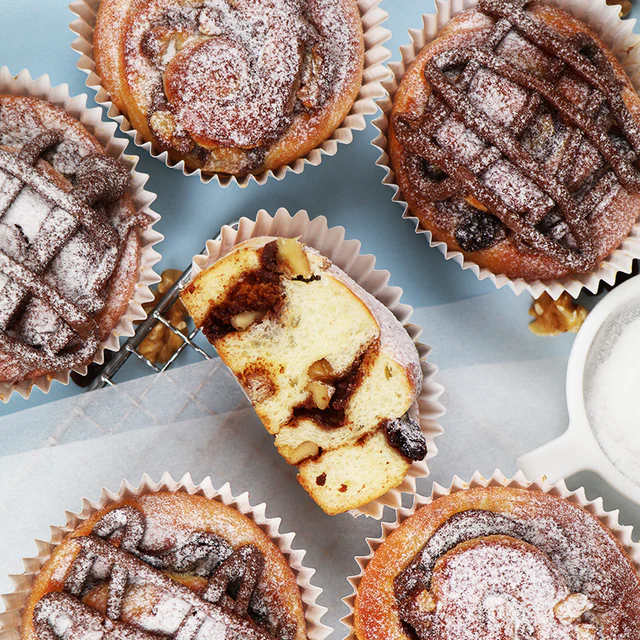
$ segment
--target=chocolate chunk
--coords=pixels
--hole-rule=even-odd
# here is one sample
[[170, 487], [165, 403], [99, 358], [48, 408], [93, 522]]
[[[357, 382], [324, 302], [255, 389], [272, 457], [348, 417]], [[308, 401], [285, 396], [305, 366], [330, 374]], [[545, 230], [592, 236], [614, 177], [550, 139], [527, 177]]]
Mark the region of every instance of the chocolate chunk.
[[478, 212], [470, 215], [467, 221], [457, 228], [455, 232], [456, 241], [463, 250], [469, 252], [473, 252], [489, 248], [505, 238], [506, 234], [502, 222], [492, 215]]
[[418, 423], [406, 414], [402, 417], [387, 421], [385, 427], [385, 431], [389, 444], [407, 458], [414, 461], [423, 460], [427, 453], [427, 443]]

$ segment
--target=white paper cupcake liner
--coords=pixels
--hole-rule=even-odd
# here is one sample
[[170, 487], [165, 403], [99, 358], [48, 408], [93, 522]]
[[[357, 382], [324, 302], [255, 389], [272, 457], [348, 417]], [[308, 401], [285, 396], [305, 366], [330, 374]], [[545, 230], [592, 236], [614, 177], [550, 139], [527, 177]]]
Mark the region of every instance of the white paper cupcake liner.
[[390, 272], [375, 269], [375, 257], [369, 254], [360, 254], [361, 243], [356, 240], [344, 240], [345, 229], [341, 227], [329, 227], [325, 216], [320, 216], [311, 220], [306, 211], [299, 211], [292, 217], [286, 209], [280, 208], [272, 218], [264, 209], [259, 211], [255, 221], [245, 218], [241, 219], [237, 230], [229, 226], [222, 227], [220, 240], [208, 240], [204, 253], [193, 258], [193, 277], [231, 251], [233, 247], [251, 238], [260, 236], [299, 237], [302, 242], [316, 249], [349, 275], [356, 282], [386, 306], [400, 322], [414, 341], [419, 354], [423, 376], [422, 390], [417, 400], [420, 424], [428, 445], [427, 459], [412, 464], [402, 484], [366, 505], [350, 512], [355, 516], [363, 514], [381, 519], [385, 505], [397, 509], [402, 505], [402, 493], [416, 493], [416, 478], [426, 478], [430, 474], [427, 461], [436, 456], [438, 450], [433, 440], [444, 432], [437, 421], [445, 412], [438, 399], [445, 389], [434, 380], [438, 368], [426, 361], [432, 348], [418, 341], [422, 328], [409, 322], [414, 308], [401, 302], [402, 288], [388, 286]]
[[[93, 362], [101, 364], [104, 360], [104, 350], [118, 351], [120, 337], [134, 336], [134, 322], [147, 318], [141, 305], [154, 299], [149, 287], [161, 280], [154, 270], [154, 266], [162, 257], [153, 247], [164, 237], [152, 228], [161, 217], [150, 208], [157, 196], [146, 190], [145, 185], [150, 176], [135, 170], [139, 159], [135, 156], [124, 154], [129, 142], [115, 137], [116, 124], [102, 121], [102, 110], [96, 107], [88, 109], [86, 105], [88, 95], [70, 96], [67, 84], [52, 87], [48, 74], [34, 80], [26, 69], [14, 77], [6, 66], [0, 69], [0, 94], [29, 96], [43, 100], [61, 108], [82, 123], [98, 140], [108, 154], [118, 160], [129, 170], [131, 183], [130, 192], [137, 212], [146, 215], [150, 221], [150, 225], [139, 233], [141, 244], [139, 278], [133, 298], [116, 326], [94, 355]], [[53, 381], [68, 385], [71, 370], [63, 370], [51, 375], [12, 384], [0, 383], [0, 400], [7, 403], [14, 391], [25, 398], [29, 397], [33, 388], [37, 386], [44, 394], [48, 393]], [[87, 372], [87, 366], [72, 369], [83, 375]]]
[[193, 170], [186, 167], [184, 161], [175, 162], [152, 142], [147, 141], [136, 131], [123, 113], [111, 102], [109, 94], [102, 86], [93, 57], [93, 36], [100, 0], [76, 0], [69, 5], [70, 11], [79, 17], [70, 24], [70, 29], [78, 35], [71, 47], [81, 56], [76, 66], [87, 75], [86, 85], [96, 92], [96, 102], [107, 108], [109, 117], [119, 123], [120, 130], [132, 138], [136, 146], [143, 148], [168, 167], [180, 171], [187, 176], [197, 176], [204, 184], [214, 180], [224, 188], [233, 183], [245, 188], [252, 180], [262, 185], [271, 177], [281, 181], [289, 172], [301, 174], [307, 165], [317, 166], [322, 162], [323, 156], [332, 156], [337, 153], [339, 144], [350, 144], [353, 139], [353, 131], [365, 130], [366, 125], [365, 115], [374, 115], [377, 111], [375, 100], [386, 94], [380, 82], [389, 77], [389, 71], [384, 64], [391, 54], [383, 45], [391, 36], [391, 32], [381, 26], [388, 18], [388, 14], [379, 7], [382, 0], [357, 0], [363, 27], [365, 47], [364, 71], [362, 85], [353, 106], [344, 121], [326, 141], [305, 155], [280, 168], [242, 177], [203, 173], [200, 169]]
[[[395, 175], [390, 165], [387, 135], [393, 102], [404, 73], [413, 60], [424, 47], [438, 37], [440, 29], [446, 25], [454, 15], [476, 6], [479, 0], [435, 0], [436, 14], [423, 14], [423, 28], [408, 30], [412, 43], [400, 47], [401, 61], [388, 64], [393, 76], [381, 83], [388, 94], [378, 102], [383, 114], [374, 120], [373, 125], [380, 131], [373, 143], [381, 152], [376, 164], [384, 168], [387, 173], [381, 182], [393, 188], [393, 201], [400, 203], [404, 208], [403, 217], [414, 222], [416, 233], [425, 235], [431, 247], [439, 248], [447, 260], [454, 260], [464, 269], [471, 270], [479, 280], [489, 279], [498, 289], [508, 285], [517, 295], [527, 291], [536, 299], [545, 291], [555, 300], [565, 291], [575, 298], [579, 295], [583, 288], [595, 293], [602, 282], [613, 286], [618, 273], [630, 273], [635, 259], [640, 258], [640, 221], [636, 222], [629, 235], [617, 249], [592, 273], [545, 281], [527, 281], [523, 279], [511, 279], [481, 267], [465, 257], [461, 252], [449, 250], [446, 243], [433, 240], [431, 232], [420, 228], [418, 219], [412, 215], [395, 180]], [[562, 9], [586, 23], [595, 31], [612, 50], [623, 66], [636, 90], [640, 92], [640, 35], [632, 33], [636, 20], [621, 20], [619, 6], [608, 6], [605, 0], [540, 0], [545, 3]]]
[[361, 579], [368, 564], [375, 552], [385, 539], [419, 508], [444, 496], [478, 487], [498, 486], [537, 490], [565, 499], [584, 508], [604, 525], [620, 543], [638, 571], [640, 571], [640, 545], [632, 540], [633, 527], [629, 526], [622, 526], [619, 521], [619, 511], [605, 511], [602, 498], [589, 501], [583, 487], [570, 492], [563, 479], [554, 484], [546, 482], [544, 476], [533, 482], [528, 481], [521, 471], [511, 478], [506, 477], [497, 469], [490, 478], [483, 477], [479, 471], [475, 472], [468, 483], [455, 475], [448, 489], [434, 482], [431, 495], [427, 497], [415, 494], [413, 504], [409, 507], [396, 510], [395, 521], [382, 523], [381, 537], [365, 539], [370, 550], [369, 554], [354, 558], [360, 569], [359, 573], [347, 578], [354, 591], [342, 600], [349, 607], [349, 613], [340, 620], [349, 629], [345, 640], [356, 640], [353, 620], [355, 600]]
[[246, 492], [236, 497], [232, 492], [229, 483], [216, 490], [208, 476], [199, 484], [194, 484], [190, 474], [186, 474], [178, 481], [173, 480], [169, 473], [165, 473], [157, 484], [148, 475], [144, 474], [137, 488], [124, 480], [116, 493], [103, 487], [99, 500], [95, 501], [85, 498], [80, 513], [66, 512], [66, 524], [62, 526], [51, 526], [51, 541], [36, 541], [38, 556], [23, 560], [25, 573], [10, 577], [15, 585], [14, 593], [1, 596], [6, 609], [0, 616], [0, 640], [19, 640], [22, 611], [36, 576], [50, 556], [54, 548], [73, 530], [94, 513], [107, 506], [136, 495], [153, 494], [161, 491], [180, 492], [201, 496], [221, 502], [235, 509], [256, 523], [278, 547], [293, 570], [302, 597], [309, 640], [324, 640], [333, 630], [320, 622], [327, 609], [315, 602], [323, 589], [311, 585], [311, 579], [316, 570], [305, 567], [302, 562], [307, 551], [292, 548], [295, 533], [284, 533], [279, 531], [281, 518], [267, 518], [265, 502], [253, 507]]

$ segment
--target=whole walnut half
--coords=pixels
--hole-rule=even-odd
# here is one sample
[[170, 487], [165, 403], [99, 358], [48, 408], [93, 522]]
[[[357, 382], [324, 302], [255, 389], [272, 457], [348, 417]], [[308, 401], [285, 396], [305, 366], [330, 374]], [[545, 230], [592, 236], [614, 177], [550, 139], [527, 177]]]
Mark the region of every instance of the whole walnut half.
[[528, 314], [536, 319], [528, 325], [530, 329], [534, 334], [541, 336], [553, 336], [568, 332], [577, 333], [588, 315], [588, 311], [583, 307], [575, 303], [568, 293], [564, 292], [555, 302], [547, 293], [543, 293], [538, 299], [534, 300], [533, 304]]
[[[182, 339], [162, 323], [158, 321], [139, 346], [137, 350], [154, 364], [164, 364], [170, 359], [183, 343]], [[182, 274], [180, 270], [167, 269], [162, 273], [161, 280], [154, 294], [154, 300], [144, 305], [145, 312], [151, 313], [155, 305], [169, 290]], [[187, 312], [179, 298], [163, 315], [177, 330], [186, 335], [187, 331]]]

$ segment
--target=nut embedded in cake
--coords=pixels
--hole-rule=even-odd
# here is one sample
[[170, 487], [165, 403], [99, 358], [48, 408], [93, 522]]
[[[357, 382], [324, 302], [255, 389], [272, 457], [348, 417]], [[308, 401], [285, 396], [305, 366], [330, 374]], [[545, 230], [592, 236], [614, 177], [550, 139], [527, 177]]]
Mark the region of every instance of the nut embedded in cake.
[[412, 339], [389, 310], [317, 251], [292, 238], [257, 237], [242, 243], [195, 278], [181, 295], [184, 305], [242, 385], [268, 432], [274, 435], [279, 453], [299, 470], [299, 481], [326, 513], [335, 514], [363, 506], [401, 484], [413, 461], [425, 459], [427, 444], [416, 418], [416, 402], [423, 381], [419, 357]]

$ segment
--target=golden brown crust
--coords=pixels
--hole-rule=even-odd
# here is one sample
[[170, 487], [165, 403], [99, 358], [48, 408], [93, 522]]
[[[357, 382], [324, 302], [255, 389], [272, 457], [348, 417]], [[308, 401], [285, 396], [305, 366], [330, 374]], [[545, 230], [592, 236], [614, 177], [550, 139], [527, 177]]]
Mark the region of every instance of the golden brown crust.
[[[364, 41], [362, 25], [356, 0], [309, 0], [304, 19], [319, 20], [320, 38], [343, 37], [338, 68], [328, 94], [320, 105], [297, 111], [285, 127], [265, 125], [262, 134], [258, 130], [263, 125], [247, 125], [245, 114], [214, 117], [206, 112], [221, 111], [220, 107], [207, 107], [211, 92], [224, 93], [235, 82], [241, 83], [244, 66], [242, 44], [228, 34], [226, 22], [220, 36], [217, 27], [205, 35], [194, 24], [165, 27], [157, 26], [164, 10], [182, 8], [191, 11], [190, 2], [149, 0], [101, 0], [94, 35], [94, 56], [98, 74], [111, 99], [145, 140], [168, 152], [172, 162], [184, 161], [188, 169], [201, 169], [206, 173], [226, 173], [240, 176], [276, 169], [304, 156], [331, 136], [349, 113], [361, 86], [364, 61]], [[144, 28], [153, 29], [164, 44], [174, 38], [179, 38], [179, 52], [168, 62], [161, 62], [155, 72], [141, 48]], [[164, 98], [169, 100], [170, 106], [156, 107], [148, 89], [151, 78], [158, 69], [163, 79]], [[302, 66], [288, 91], [292, 92], [291, 99], [313, 100], [309, 93], [301, 94], [299, 87], [304, 85]], [[250, 2], [248, 11], [243, 0], [233, 0], [234, 11], [250, 15], [255, 9]], [[219, 125], [243, 134], [235, 140], [220, 136]], [[284, 28], [282, 46], [274, 46], [275, 51], [287, 51], [286, 44], [295, 37]], [[162, 111], [162, 118], [150, 125], [152, 114]], [[195, 74], [202, 77], [202, 86], [193, 88]], [[195, 108], [192, 103], [197, 100], [206, 106]], [[269, 100], [272, 106], [263, 113], [280, 108]], [[321, 58], [316, 68], [329, 65]], [[199, 58], [206, 59], [208, 69], [200, 64]], [[263, 94], [272, 82], [268, 82], [262, 89]], [[221, 73], [229, 73], [229, 77], [221, 78]]]
[[[408, 155], [394, 132], [393, 119], [398, 114], [420, 115], [431, 91], [423, 76], [423, 70], [428, 61], [441, 52], [458, 47], [466, 47], [482, 42], [492, 24], [490, 20], [474, 9], [456, 15], [441, 31], [438, 38], [424, 48], [414, 60], [404, 75], [395, 98], [390, 120], [388, 136], [390, 163], [403, 198], [408, 203], [411, 214], [419, 219], [421, 228], [431, 231], [434, 241], [446, 243], [449, 250], [461, 252], [466, 259], [496, 274], [501, 274], [513, 279], [522, 278], [528, 281], [557, 279], [574, 274], [571, 268], [551, 257], [526, 249], [508, 238], [488, 249], [468, 252], [461, 248], [454, 235], [455, 231], [442, 215], [438, 216], [434, 204], [425, 200], [405, 169]], [[589, 226], [595, 240], [598, 259], [603, 260], [612, 253], [627, 236], [640, 213], [640, 196], [628, 194], [620, 189]], [[543, 4], [533, 4], [528, 10], [536, 20], [543, 22], [557, 35], [566, 36], [584, 33], [593, 38], [611, 63], [621, 87], [624, 100], [635, 120], [640, 123], [640, 101], [629, 79], [615, 56], [596, 34], [588, 26], [559, 9]]]
[[[29, 97], [10, 95], [0, 95], [0, 104], [6, 129], [2, 131], [9, 144], [0, 147], [17, 153], [26, 140], [21, 138], [24, 134], [20, 128], [34, 137], [42, 132], [54, 130], [62, 134], [65, 142], [83, 155], [108, 155], [99, 142], [79, 121], [61, 109], [47, 102]], [[141, 245], [139, 234], [134, 232], [128, 235], [120, 262], [110, 282], [108, 296], [104, 308], [95, 319], [98, 326], [98, 337], [100, 341], [106, 340], [120, 320], [134, 295], [135, 288], [139, 278], [139, 264]], [[2, 358], [0, 365], [0, 382], [34, 379], [44, 375], [53, 375], [57, 370], [28, 367], [14, 358]], [[39, 159], [37, 169], [65, 191], [69, 191], [74, 187], [66, 176], [45, 160]], [[130, 194], [126, 193], [118, 202], [109, 206], [109, 211], [123, 218], [135, 215], [136, 209]], [[68, 168], [64, 159], [56, 163], [60, 170]], [[12, 138], [11, 127], [15, 127], [18, 133]], [[85, 364], [92, 361], [90, 356]], [[70, 163], [77, 162], [77, 158]]]
[[[180, 492], [160, 492], [131, 497], [97, 511], [73, 531], [55, 548], [50, 557], [36, 577], [23, 611], [21, 634], [22, 640], [37, 640], [38, 636], [34, 628], [33, 617], [35, 606], [45, 594], [62, 590], [72, 564], [77, 557], [79, 548], [73, 538], [89, 535], [95, 524], [108, 512], [127, 506], [140, 510], [146, 518], [148, 527], [159, 523], [163, 535], [167, 535], [166, 540], [155, 540], [170, 546], [179, 536], [193, 532], [210, 532], [228, 541], [234, 549], [244, 545], [252, 545], [258, 548], [264, 556], [265, 568], [259, 585], [274, 607], [283, 607], [297, 625], [295, 640], [303, 640], [307, 637], [304, 609], [295, 575], [279, 548], [253, 521], [236, 510], [216, 500]], [[202, 590], [202, 580], [185, 574], [171, 574], [174, 579], [195, 590]], [[105, 606], [95, 594], [90, 604], [100, 607]]]
[[[604, 525], [584, 508], [566, 500], [540, 491], [493, 486], [460, 491], [438, 499], [420, 508], [389, 535], [377, 549], [365, 568], [355, 601], [354, 624], [356, 636], [359, 640], [406, 640], [407, 636], [400, 622], [398, 604], [394, 590], [394, 579], [406, 569], [434, 534], [454, 516], [477, 510], [499, 514], [520, 521], [524, 527], [539, 525], [539, 543], [535, 546], [525, 542], [524, 553], [540, 555], [541, 547], [548, 544], [543, 561], [553, 558], [554, 545], [566, 541], [577, 550], [575, 570], [591, 577], [593, 590], [587, 595], [597, 601], [598, 594], [605, 593], [608, 610], [594, 609], [606, 629], [605, 640], [631, 640], [636, 635], [625, 635], [627, 629], [640, 628], [640, 580], [633, 564], [620, 543]], [[512, 536], [483, 536], [479, 527], [476, 533], [468, 535], [466, 540], [440, 556], [434, 572], [434, 580], [448, 579], [443, 570], [452, 558], [470, 545], [482, 544], [489, 548], [506, 540], [520, 547], [524, 541]], [[520, 594], [511, 592], [512, 584], [493, 584], [494, 593], [506, 593], [518, 600]], [[432, 595], [437, 594], [438, 585], [432, 585]], [[483, 575], [477, 574], [477, 584], [481, 583]], [[467, 589], [475, 588], [471, 581]]]

